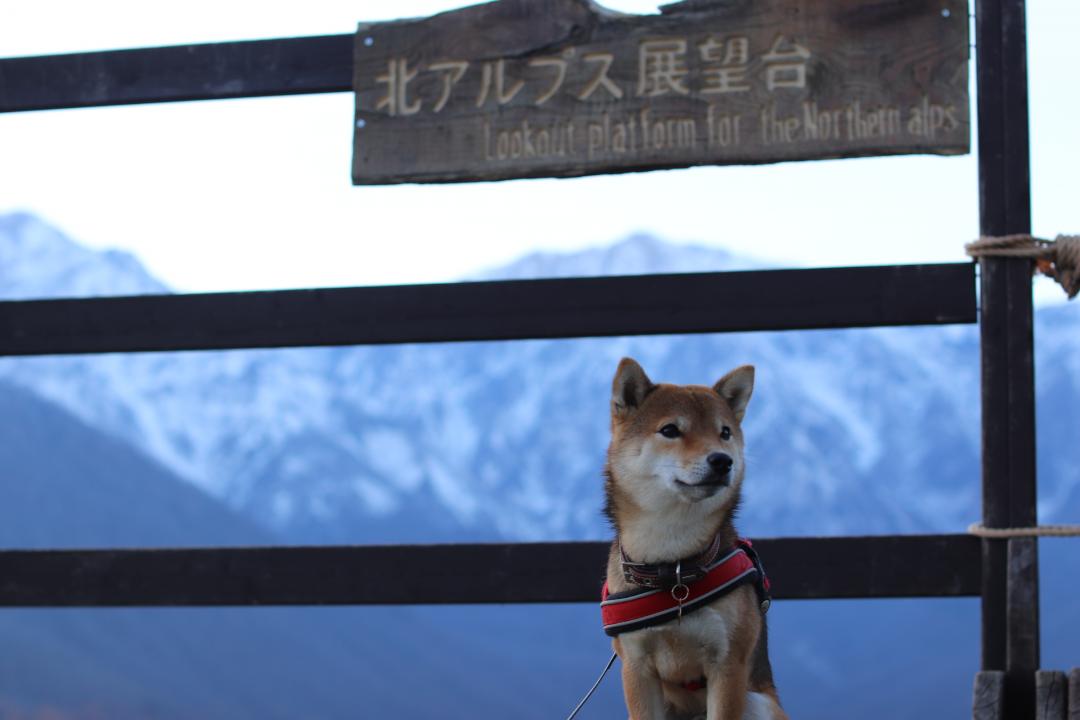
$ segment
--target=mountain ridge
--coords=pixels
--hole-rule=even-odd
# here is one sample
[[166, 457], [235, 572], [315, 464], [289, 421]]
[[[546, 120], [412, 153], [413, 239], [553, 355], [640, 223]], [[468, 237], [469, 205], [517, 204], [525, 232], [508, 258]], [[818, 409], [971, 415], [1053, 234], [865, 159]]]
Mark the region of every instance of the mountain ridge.
[[[751, 362], [758, 366], [758, 388], [748, 414], [750, 478], [745, 520], [755, 534], [959, 531], [978, 516], [978, 347], [972, 327], [945, 327], [451, 344], [9, 359], [0, 361], [1, 375], [63, 405], [78, 416], [130, 442], [183, 477], [268, 527], [298, 541], [335, 542], [602, 538], [608, 531], [599, 513], [608, 384], [615, 364], [624, 355], [635, 355], [656, 380], [709, 383], [733, 365]], [[614, 246], [569, 254], [537, 253], [485, 277], [723, 270], [756, 266], [756, 262], [700, 246], [673, 246], [640, 234]], [[1040, 375], [1053, 383], [1058, 398], [1080, 390], [1056, 354], [1075, 356], [1076, 313], [1060, 306], [1039, 311], [1039, 333], [1053, 335], [1051, 361], [1040, 351]], [[78, 265], [94, 271], [79, 287], [103, 292], [110, 267], [120, 288], [163, 289], [139, 267], [129, 278], [127, 260], [100, 253]], [[1041, 500], [1044, 516], [1055, 517], [1076, 498], [1080, 473], [1056, 459], [1049, 462], [1056, 472]], [[37, 264], [36, 294], [57, 293], [70, 262], [59, 273]], [[22, 217], [22, 237], [58, 239], [43, 228], [28, 233]], [[942, 425], [932, 438], [920, 432], [922, 426]], [[827, 459], [814, 451], [819, 444], [832, 449]], [[908, 387], [926, 387], [928, 392], [909, 394]]]
[[78, 244], [57, 229], [28, 212], [0, 214], [0, 299], [45, 299], [57, 297], [84, 297], [114, 295], [133, 295], [169, 292], [168, 288], [148, 272], [132, 253], [116, 249], [96, 251]]

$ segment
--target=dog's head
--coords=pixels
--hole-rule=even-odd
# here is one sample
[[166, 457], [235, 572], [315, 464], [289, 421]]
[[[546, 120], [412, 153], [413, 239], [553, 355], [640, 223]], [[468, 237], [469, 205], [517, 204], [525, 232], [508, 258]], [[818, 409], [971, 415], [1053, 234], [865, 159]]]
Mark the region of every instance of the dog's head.
[[744, 475], [744, 444], [741, 424], [753, 389], [754, 369], [751, 365], [739, 367], [726, 374], [712, 386], [654, 384], [635, 360], [625, 357], [619, 364], [612, 386], [611, 417], [612, 438], [608, 451], [607, 473], [609, 512], [615, 512], [614, 505], [626, 500], [638, 511], [664, 511], [692, 505], [706, 511], [732, 505], [736, 502]]

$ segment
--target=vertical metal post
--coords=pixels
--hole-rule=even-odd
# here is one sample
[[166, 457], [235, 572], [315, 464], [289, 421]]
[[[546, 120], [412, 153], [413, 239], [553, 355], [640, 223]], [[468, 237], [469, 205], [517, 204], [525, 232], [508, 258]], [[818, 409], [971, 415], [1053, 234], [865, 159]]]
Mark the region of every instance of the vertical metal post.
[[[983, 522], [988, 527], [1026, 526], [1036, 524], [1034, 365], [1031, 261], [1014, 259], [981, 259], [982, 464]], [[981, 234], [996, 235], [1030, 232], [1030, 192], [1025, 0], [976, 0], [976, 23]], [[1035, 717], [1035, 675], [1039, 662], [1038, 570], [1036, 541], [1032, 539], [1015, 542], [1010, 553], [1006, 540], [983, 540], [982, 637], [982, 669], [1005, 671], [1005, 717], [1018, 720]]]

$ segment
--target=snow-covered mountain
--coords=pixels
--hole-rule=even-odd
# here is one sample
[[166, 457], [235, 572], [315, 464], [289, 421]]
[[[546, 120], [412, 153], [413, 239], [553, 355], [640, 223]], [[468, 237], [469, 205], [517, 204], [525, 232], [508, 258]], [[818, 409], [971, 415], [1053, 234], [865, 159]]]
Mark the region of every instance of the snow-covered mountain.
[[[758, 384], [748, 414], [749, 476], [742, 528], [755, 535], [959, 531], [979, 515], [977, 341], [972, 327], [947, 327], [659, 337], [10, 359], [0, 361], [0, 374], [54, 401], [96, 426], [123, 437], [175, 472], [262, 523], [299, 541], [361, 541], [598, 538], [608, 533], [599, 511], [609, 381], [620, 356], [634, 355], [656, 380], [709, 383], [732, 366], [749, 362], [758, 367]], [[31, 216], [0, 219], [0, 294], [24, 297], [163, 291], [128, 254], [88, 252]], [[535, 254], [484, 277], [529, 277], [743, 269], [755, 263], [708, 247], [674, 246], [640, 234], [611, 247], [574, 254]], [[1080, 314], [1073, 306], [1040, 311], [1039, 375], [1044, 408], [1065, 416], [1043, 424], [1054, 433], [1077, 427], [1073, 398], [1080, 397]], [[1042, 515], [1049, 521], [1080, 497], [1080, 467], [1054, 454], [1043, 463]]]
[[[375, 347], [0, 359], [0, 422], [25, 431], [0, 434], [0, 526], [7, 545], [154, 543], [290, 542], [596, 538], [609, 535], [599, 512], [609, 382], [619, 357], [635, 355], [657, 381], [711, 382], [731, 366], [751, 361], [759, 371], [747, 422], [751, 468], [740, 528], [750, 535], [959, 531], [979, 514], [978, 338], [973, 326]], [[427, 716], [436, 702], [444, 716], [552, 717], [572, 706], [608, 652], [592, 607], [577, 606], [349, 609], [195, 610], [167, 614], [136, 610], [103, 623], [100, 611], [7, 611], [1, 618], [0, 669], [0, 717], [44, 705], [80, 717], [101, 717], [79, 707], [152, 706], [157, 717], [265, 717], [270, 706], [282, 717], [354, 717], [358, 696], [388, 716]], [[978, 663], [978, 602], [970, 600], [780, 602], [769, 614], [772, 655], [783, 698], [793, 717], [952, 717], [970, 709], [970, 678]], [[88, 251], [30, 215], [0, 216], [0, 299], [167, 292], [130, 254]], [[1080, 423], [1080, 305], [1041, 309], [1037, 317], [1040, 502], [1043, 521], [1075, 521], [1080, 515], [1080, 468], [1070, 454]], [[572, 254], [536, 254], [482, 276], [511, 278], [743, 269], [756, 263], [714, 249], [674, 245], [637, 235], [613, 246]], [[1077, 559], [1066, 545], [1043, 542], [1044, 666], [1075, 665]], [[582, 718], [616, 717], [623, 705], [616, 678], [603, 687]], [[231, 512], [178, 487], [175, 474], [231, 506]], [[180, 670], [154, 685], [170, 664], [151, 660], [164, 652]], [[272, 536], [245, 526], [250, 519], [273, 529]]]
[[0, 299], [20, 299], [148, 294], [169, 292], [166, 286], [150, 275], [132, 254], [119, 250], [96, 251], [75, 243], [54, 227], [25, 212], [0, 215]]

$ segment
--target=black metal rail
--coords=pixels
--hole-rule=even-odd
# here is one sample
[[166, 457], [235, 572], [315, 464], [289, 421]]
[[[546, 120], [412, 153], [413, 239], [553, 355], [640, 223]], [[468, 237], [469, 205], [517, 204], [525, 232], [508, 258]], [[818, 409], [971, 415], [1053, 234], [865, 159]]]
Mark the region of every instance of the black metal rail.
[[[203, 549], [55, 550], [0, 551], [0, 607], [315, 605], [597, 602], [610, 544], [598, 542], [472, 545], [218, 548]], [[761, 539], [754, 542], [768, 564], [774, 598], [794, 599], [977, 596], [980, 590], [980, 541], [965, 535]]]
[[958, 323], [975, 322], [974, 265], [959, 264], [561, 279], [264, 292], [0, 302], [0, 355], [23, 355], [492, 340]]

